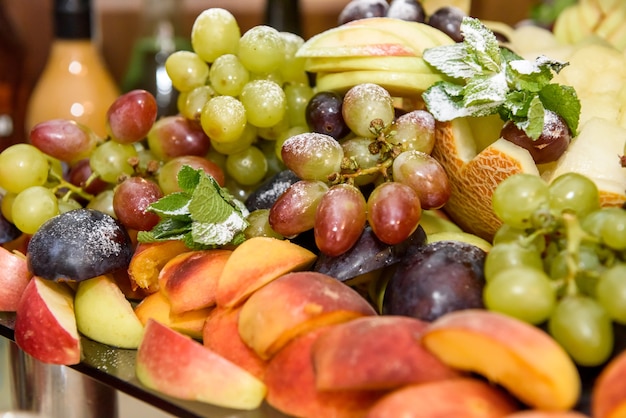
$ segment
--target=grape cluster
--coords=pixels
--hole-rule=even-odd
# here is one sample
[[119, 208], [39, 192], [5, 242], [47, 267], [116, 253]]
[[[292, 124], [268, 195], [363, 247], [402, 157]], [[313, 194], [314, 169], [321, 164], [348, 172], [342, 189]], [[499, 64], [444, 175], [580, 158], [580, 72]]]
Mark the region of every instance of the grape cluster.
[[495, 190], [493, 196], [493, 209], [503, 223], [493, 239], [494, 246], [487, 256], [484, 267], [485, 277], [484, 302], [488, 309], [502, 312], [534, 324], [543, 326], [570, 354], [577, 363], [584, 366], [594, 366], [604, 363], [612, 353], [614, 344], [613, 323], [626, 324], [626, 209], [619, 207], [601, 207], [597, 185], [585, 176], [570, 172], [561, 175], [549, 184], [538, 176], [527, 174], [516, 174], [503, 181]]
[[351, 249], [368, 223], [379, 240], [390, 245], [397, 244], [407, 239], [417, 228], [423, 209], [441, 208], [449, 198], [450, 186], [447, 175], [439, 162], [430, 155], [435, 141], [435, 119], [425, 110], [398, 111], [389, 92], [377, 84], [365, 83], [354, 86], [342, 96], [327, 92], [317, 92], [305, 110], [313, 132], [306, 132], [291, 136], [282, 144], [281, 153], [282, 162], [299, 178], [278, 198], [269, 211], [268, 222], [277, 233], [290, 238], [313, 228], [316, 247], [326, 255], [337, 256]]

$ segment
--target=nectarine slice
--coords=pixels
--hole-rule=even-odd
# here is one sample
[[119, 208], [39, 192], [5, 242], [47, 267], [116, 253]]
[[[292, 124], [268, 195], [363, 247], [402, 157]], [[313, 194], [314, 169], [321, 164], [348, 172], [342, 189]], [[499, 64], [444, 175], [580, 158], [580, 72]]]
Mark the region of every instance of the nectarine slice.
[[129, 264], [128, 271], [132, 286], [140, 288], [152, 293], [158, 290], [158, 276], [161, 269], [170, 259], [179, 254], [190, 250], [183, 241], [177, 240], [170, 240], [151, 243], [139, 243], [136, 248]]
[[424, 333], [422, 339], [425, 346], [445, 363], [458, 369], [476, 372], [503, 386], [528, 406], [548, 410], [569, 410], [577, 403], [581, 390], [581, 380], [576, 367], [572, 360], [562, 347], [545, 332], [534, 326], [509, 316], [491, 311], [478, 309], [468, 309], [449, 313], [435, 320]]
[[623, 351], [608, 362], [605, 366], [593, 385], [592, 392], [592, 416], [595, 418], [622, 418], [626, 417], [626, 387], [624, 384], [626, 377], [626, 351]]

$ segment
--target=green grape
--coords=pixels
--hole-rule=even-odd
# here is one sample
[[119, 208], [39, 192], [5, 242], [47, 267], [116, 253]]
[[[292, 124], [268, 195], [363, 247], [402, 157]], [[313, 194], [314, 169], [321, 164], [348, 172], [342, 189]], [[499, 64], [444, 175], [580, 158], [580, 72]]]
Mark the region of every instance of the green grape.
[[485, 258], [484, 269], [485, 279], [489, 282], [493, 278], [501, 271], [516, 268], [526, 267], [539, 270], [543, 270], [543, 262], [541, 257], [541, 253], [532, 247], [526, 247], [516, 242], [499, 243], [493, 246]]
[[221, 8], [213, 7], [205, 10], [198, 15], [193, 23], [191, 31], [191, 42], [193, 50], [205, 61], [212, 64], [219, 56], [226, 54], [237, 54], [241, 32], [237, 20], [228, 10]]
[[587, 177], [581, 174], [572, 172], [568, 172], [559, 176], [548, 185], [550, 199], [549, 200], [550, 209], [558, 215], [564, 211], [572, 211], [581, 218], [592, 212], [600, 207], [599, 191], [595, 183]]
[[556, 294], [553, 283], [543, 270], [531, 267], [520, 266], [501, 270], [485, 285], [483, 296], [485, 305], [488, 309], [506, 314], [532, 324], [540, 324], [548, 319], [556, 305]]
[[257, 139], [257, 128], [250, 124], [246, 124], [242, 133], [236, 140], [228, 142], [224, 142], [212, 141], [211, 145], [212, 149], [223, 155], [229, 155], [235, 153], [242, 152], [253, 144]]
[[[562, 250], [552, 257], [547, 265], [550, 277], [555, 280], [563, 280], [570, 277], [575, 278], [579, 292], [590, 296], [594, 296], [598, 274], [603, 268], [602, 264], [594, 247], [587, 245], [581, 245], [575, 255], [570, 254], [566, 249]], [[571, 266], [577, 270], [572, 273], [569, 271], [570, 265], [567, 261], [574, 257], [573, 261], [575, 265]]]
[[237, 56], [233, 54], [225, 54], [217, 58], [210, 67], [209, 76], [210, 84], [217, 93], [221, 95], [238, 96], [241, 92], [244, 86], [249, 80], [250, 76], [248, 71]]
[[553, 337], [570, 355], [577, 364], [583, 366], [595, 366], [603, 364], [611, 355], [614, 343], [614, 335], [611, 320], [605, 309], [595, 300], [586, 296], [566, 296], [559, 301], [548, 322], [548, 331]]
[[620, 251], [626, 250], [626, 210], [616, 207], [602, 209], [607, 212], [606, 217], [600, 228], [600, 236], [603, 242], [609, 247], [615, 250]]
[[258, 209], [253, 211], [248, 215], [247, 219], [249, 226], [245, 229], [244, 233], [247, 239], [254, 237], [261, 236], [270, 237], [280, 239], [285, 239], [282, 235], [273, 230], [268, 221], [270, 209]]
[[289, 129], [290, 125], [289, 121], [286, 115], [276, 124], [268, 127], [260, 127], [257, 129], [257, 133], [260, 138], [270, 141], [276, 140], [281, 134]]
[[314, 92], [312, 87], [307, 83], [289, 83], [284, 86], [284, 90], [286, 98], [287, 108], [287, 116], [290, 126], [307, 126], [306, 115], [306, 109], [310, 99], [313, 97]]
[[90, 209], [94, 209], [105, 213], [117, 219], [113, 206], [114, 191], [110, 188], [99, 193], [88, 203], [86, 207]]
[[209, 67], [206, 62], [195, 53], [190, 51], [181, 50], [175, 52], [168, 56], [165, 63], [165, 67], [167, 74], [170, 78], [174, 87], [181, 92], [185, 92], [206, 84], [209, 76]]
[[122, 175], [132, 175], [134, 172], [134, 168], [131, 164], [132, 160], [137, 158], [138, 154], [136, 148], [131, 144], [123, 144], [113, 141], [106, 141], [98, 146], [93, 152], [90, 158], [90, 166], [93, 172], [97, 174], [102, 180], [108, 183], [116, 184]]
[[549, 193], [548, 186], [542, 178], [532, 174], [520, 173], [509, 176], [495, 188], [492, 198], [494, 212], [502, 222], [516, 228], [524, 229], [532, 226], [532, 220], [533, 216], [537, 210], [547, 206], [549, 202]]
[[491, 243], [495, 245], [507, 242], [513, 242], [524, 243], [526, 246], [534, 248], [539, 253], [543, 252], [546, 247], [545, 235], [535, 235], [533, 239], [531, 240], [526, 230], [512, 227], [512, 226], [506, 224], [502, 224], [495, 233]]
[[226, 170], [228, 175], [238, 183], [244, 186], [250, 186], [259, 183], [265, 176], [268, 170], [268, 164], [264, 154], [260, 149], [254, 146], [252, 146], [241, 152], [229, 155], [226, 160]]
[[267, 161], [268, 165], [268, 169], [265, 178], [269, 178], [268, 177], [286, 169], [286, 167], [278, 157], [275, 152], [276, 146], [274, 141], [261, 140], [255, 144], [263, 153]]
[[18, 229], [27, 234], [34, 234], [44, 222], [59, 214], [58, 200], [52, 190], [42, 186], [33, 186], [25, 189], [16, 195], [12, 207], [12, 218], [15, 225]]
[[58, 205], [59, 213], [63, 213], [67, 212], [71, 210], [78, 209], [83, 207], [77, 200], [73, 199], [61, 199], [59, 200], [58, 201]]
[[250, 81], [261, 80], [270, 81], [275, 83], [279, 85], [279, 86], [283, 86], [284, 80], [280, 71], [277, 70], [272, 72], [266, 73], [250, 73]]
[[392, 98], [389, 92], [381, 86], [371, 83], [363, 83], [355, 86], [348, 90], [343, 98], [342, 113], [344, 120], [347, 125], [356, 135], [369, 138], [377, 136], [371, 129], [371, 122], [376, 119], [381, 120], [385, 127], [390, 126], [395, 118], [395, 111]]
[[6, 192], [2, 197], [0, 206], [2, 214], [7, 221], [13, 223], [12, 208], [13, 202], [17, 194], [16, 193]]
[[601, 237], [601, 232], [602, 226], [606, 219], [610, 218], [610, 213], [613, 208], [600, 208], [590, 213], [581, 220], [581, 226], [583, 230], [592, 235], [596, 237]]
[[275, 28], [264, 25], [259, 25], [251, 28], [244, 33], [239, 39], [238, 54], [239, 58], [243, 64], [250, 72], [257, 73], [270, 73], [278, 69], [284, 64], [285, 58], [285, 47], [283, 39], [280, 34]]
[[228, 142], [237, 141], [243, 133], [247, 122], [247, 113], [242, 102], [231, 96], [217, 96], [210, 99], [205, 105], [202, 110], [200, 120], [202, 128], [212, 142]]
[[204, 106], [211, 98], [216, 96], [215, 90], [210, 85], [202, 85], [186, 92], [181, 92], [178, 97], [177, 106], [181, 115], [188, 119], [199, 121], [202, 109]]
[[280, 68], [280, 72], [285, 82], [291, 82], [308, 84], [308, 76], [305, 69], [305, 65], [306, 59], [302, 57], [297, 57], [296, 54], [299, 49], [304, 43], [304, 39], [296, 34], [288, 32], [279, 32], [284, 44], [285, 63]]
[[596, 288], [596, 298], [598, 302], [608, 313], [613, 320], [621, 324], [626, 324], [626, 263], [619, 263], [603, 271], [600, 275]]
[[281, 121], [285, 115], [287, 105], [285, 93], [280, 85], [272, 81], [266, 80], [252, 80], [245, 85], [240, 96], [240, 99], [246, 111], [249, 122], [258, 127], [269, 127], [275, 125]]
[[10, 146], [0, 153], [0, 187], [8, 192], [18, 193], [32, 186], [41, 186], [45, 184], [47, 180], [50, 167], [49, 161], [45, 154], [33, 145], [22, 143]]
[[[350, 159], [356, 163], [358, 168], [365, 169], [375, 167], [379, 161], [380, 155], [379, 153], [373, 154], [370, 151], [369, 147], [372, 142], [372, 138], [368, 138], [355, 136], [356, 137], [351, 137], [340, 142], [344, 152], [344, 156]], [[379, 171], [374, 173], [358, 176], [355, 180], [355, 184], [360, 186], [374, 182], [379, 175]]]

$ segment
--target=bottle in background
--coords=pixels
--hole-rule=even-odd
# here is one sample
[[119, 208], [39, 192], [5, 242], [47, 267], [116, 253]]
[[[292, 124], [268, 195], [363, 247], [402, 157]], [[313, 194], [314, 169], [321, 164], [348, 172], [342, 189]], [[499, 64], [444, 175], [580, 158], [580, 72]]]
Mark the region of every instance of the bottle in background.
[[300, 0], [266, 0], [264, 23], [280, 31], [284, 31], [293, 33], [302, 36], [302, 27], [300, 9]]
[[26, 53], [24, 45], [8, 13], [6, 1], [0, 0], [0, 151], [16, 143], [25, 142], [25, 135], [23, 130], [26, 105], [28, 98], [28, 90], [24, 76]]
[[106, 66], [94, 37], [94, 23], [91, 0], [54, 0], [53, 18], [54, 22], [54, 37], [45, 67], [32, 92], [27, 110], [26, 123], [27, 132], [37, 123], [56, 118], [73, 119], [90, 127], [100, 136], [105, 137], [106, 111], [120, 93], [118, 86]]
[[122, 91], [126, 92], [135, 89], [143, 89], [153, 93], [157, 101], [158, 109], [158, 117], [177, 114], [178, 112], [177, 105], [178, 91], [173, 87], [170, 79], [165, 70], [165, 61], [170, 54], [178, 50], [191, 50], [189, 36], [183, 36], [181, 32], [181, 23], [180, 8], [176, 0], [143, 0], [143, 5], [141, 11], [141, 24], [139, 37], [134, 43], [129, 64], [122, 83]]

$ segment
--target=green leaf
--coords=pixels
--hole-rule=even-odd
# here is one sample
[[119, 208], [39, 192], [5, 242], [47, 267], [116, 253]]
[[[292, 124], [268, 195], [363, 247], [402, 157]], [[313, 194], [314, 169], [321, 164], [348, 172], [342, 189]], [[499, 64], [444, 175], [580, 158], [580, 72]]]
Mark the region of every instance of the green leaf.
[[178, 184], [181, 190], [188, 193], [192, 193], [198, 185], [202, 177], [204, 177], [200, 171], [195, 169], [187, 165], [183, 165], [179, 171], [177, 176]]
[[580, 101], [574, 88], [570, 86], [555, 84], [549, 84], [539, 92], [539, 96], [545, 108], [551, 110], [561, 116], [565, 121], [568, 127], [574, 136], [578, 134], [578, 129], [581, 107]]
[[423, 55], [423, 59], [430, 65], [449, 77], [465, 80], [481, 73], [483, 69], [479, 64], [468, 59], [468, 55], [467, 46], [462, 43], [456, 43], [454, 44], [441, 46], [424, 50]]
[[502, 60], [499, 43], [496, 37], [492, 31], [485, 27], [483, 23], [478, 19], [470, 17], [465, 17], [462, 21], [460, 30], [464, 38], [463, 44], [465, 44], [469, 56], [474, 61], [480, 65], [484, 72], [491, 72], [495, 73], [500, 72], [501, 68]]
[[476, 76], [468, 81], [463, 90], [464, 98], [463, 105], [469, 108], [486, 104], [498, 105], [506, 100], [506, 95], [508, 91], [508, 87], [506, 79], [502, 73], [498, 73], [494, 75]]
[[531, 100], [526, 118], [515, 123], [521, 129], [525, 131], [529, 138], [536, 140], [541, 134], [543, 130], [545, 115], [545, 109], [541, 101], [538, 96], [534, 96]]
[[535, 95], [527, 91], [513, 91], [508, 93], [505, 101], [499, 112], [500, 116], [503, 120], [521, 121], [527, 117], [531, 102], [535, 96]]
[[175, 192], [167, 195], [148, 206], [148, 210], [157, 214], [161, 217], [183, 217], [189, 215], [189, 195], [184, 192]]

